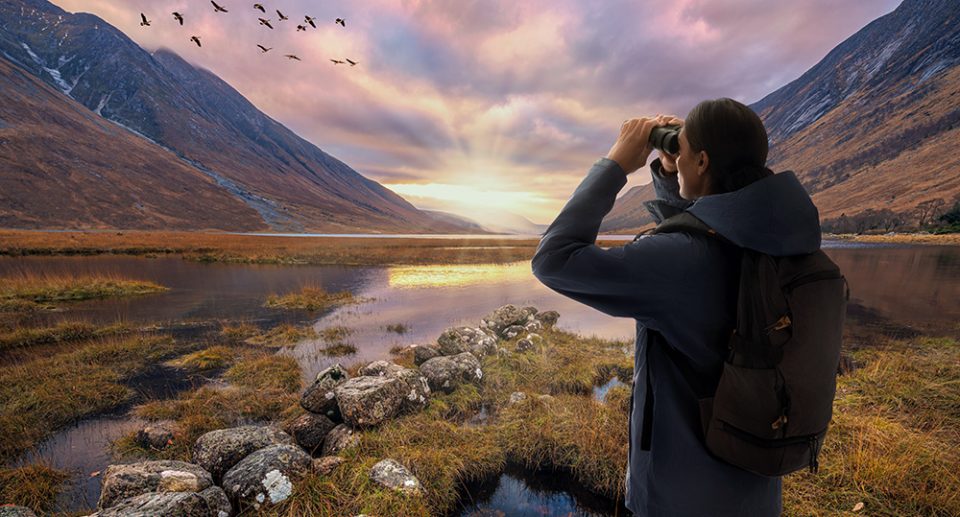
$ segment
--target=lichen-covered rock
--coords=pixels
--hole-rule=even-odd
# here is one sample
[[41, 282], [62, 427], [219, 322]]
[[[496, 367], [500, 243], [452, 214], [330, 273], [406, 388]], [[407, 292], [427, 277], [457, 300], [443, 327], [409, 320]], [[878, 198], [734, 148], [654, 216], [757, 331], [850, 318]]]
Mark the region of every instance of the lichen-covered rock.
[[325, 369], [318, 373], [313, 384], [304, 391], [300, 403], [303, 408], [310, 412], [323, 415], [335, 422], [342, 421], [337, 402], [335, 398], [334, 389], [341, 384], [349, 380], [350, 376], [342, 366], [338, 363]]
[[297, 444], [304, 448], [309, 454], [314, 454], [320, 450], [326, 436], [337, 424], [328, 418], [322, 415], [307, 412], [299, 417], [290, 424], [288, 431], [294, 438]]
[[338, 454], [339, 452], [355, 446], [359, 444], [360, 438], [353, 428], [345, 424], [340, 424], [329, 432], [324, 442], [322, 452], [323, 456], [332, 456]]
[[527, 332], [534, 332], [542, 330], [543, 326], [539, 320], [534, 320], [526, 323], [523, 327]]
[[9, 505], [0, 506], [0, 517], [36, 517], [36, 514], [29, 508], [21, 506]]
[[511, 393], [508, 403], [510, 405], [516, 404], [526, 399], [527, 397], [526, 393], [518, 391]]
[[294, 440], [290, 435], [273, 426], [260, 426], [250, 425], [212, 431], [203, 435], [198, 439], [193, 448], [193, 461], [201, 466], [212, 474], [215, 481], [220, 479], [223, 474], [251, 453], [266, 446], [276, 444], [285, 444], [294, 445]]
[[465, 352], [469, 352], [478, 357], [482, 357], [496, 352], [496, 340], [491, 337], [480, 329], [466, 326], [447, 328], [440, 336], [437, 341], [441, 355], [449, 356], [459, 354]]
[[149, 423], [142, 428], [138, 430], [135, 438], [135, 442], [142, 447], [148, 449], [160, 450], [165, 448], [173, 443], [174, 435], [172, 422], [164, 422]]
[[420, 372], [426, 379], [431, 390], [450, 393], [460, 384], [464, 382], [471, 382], [479, 384], [483, 374], [479, 360], [468, 351], [454, 356], [442, 356], [431, 359], [420, 366]]
[[511, 339], [515, 337], [526, 330], [522, 325], [512, 325], [502, 330], [500, 335], [504, 339]]
[[422, 344], [424, 345], [419, 345], [414, 348], [414, 363], [418, 366], [424, 362], [434, 357], [441, 355], [439, 349], [432, 345]]
[[516, 346], [516, 351], [521, 353], [526, 351], [535, 350], [543, 341], [542, 337], [536, 334], [531, 333], [522, 339], [518, 340]]
[[334, 471], [334, 470], [346, 460], [344, 458], [337, 456], [322, 456], [324, 457], [317, 458], [313, 460], [313, 472], [323, 475], [328, 475]]
[[222, 486], [228, 497], [239, 510], [251, 507], [259, 509], [278, 504], [291, 496], [295, 489], [295, 485], [303, 475], [312, 470], [312, 458], [299, 447], [291, 445], [271, 445], [252, 453], [234, 466], [224, 475]]
[[557, 311], [547, 311], [536, 314], [535, 317], [545, 328], [552, 328], [557, 322], [560, 316]]
[[97, 506], [101, 509], [114, 506], [118, 501], [147, 493], [162, 492], [198, 492], [214, 485], [211, 474], [198, 465], [175, 460], [160, 460], [158, 461], [146, 461], [132, 464], [110, 465], [104, 470], [101, 493]]
[[402, 368], [393, 374], [394, 376], [403, 382], [405, 387], [403, 401], [400, 411], [402, 413], [411, 413], [424, 409], [428, 403], [431, 392], [427, 379], [418, 370], [405, 368]]
[[502, 336], [504, 329], [514, 325], [523, 325], [530, 321], [530, 317], [537, 314], [537, 309], [531, 306], [520, 308], [512, 304], [507, 304], [496, 309], [490, 314], [481, 319], [481, 327], [492, 330], [498, 336]]
[[406, 392], [406, 386], [404, 382], [394, 376], [360, 376], [348, 380], [335, 388], [335, 395], [344, 422], [354, 427], [371, 427], [379, 425], [400, 412]]
[[379, 376], [392, 375], [403, 369], [403, 367], [391, 362], [383, 360], [376, 360], [360, 368], [358, 372], [359, 376]]
[[423, 490], [422, 486], [418, 479], [405, 467], [395, 460], [388, 458], [379, 462], [372, 467], [370, 473], [370, 478], [375, 482], [383, 486], [403, 493], [412, 494], [422, 494]]
[[220, 487], [213, 486], [199, 492], [182, 492], [148, 493], [118, 501], [115, 505], [92, 514], [90, 517], [228, 517], [233, 514], [232, 507], [225, 493]]

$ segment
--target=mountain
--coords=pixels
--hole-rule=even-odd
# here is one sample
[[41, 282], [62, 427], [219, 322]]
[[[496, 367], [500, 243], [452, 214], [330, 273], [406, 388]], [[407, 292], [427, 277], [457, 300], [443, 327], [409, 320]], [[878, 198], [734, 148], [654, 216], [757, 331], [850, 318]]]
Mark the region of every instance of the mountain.
[[[617, 199], [612, 209], [603, 220], [600, 227], [600, 233], [638, 233], [640, 228], [654, 224], [653, 219], [642, 202], [656, 198], [653, 183], [651, 182], [646, 184], [633, 187]], [[649, 168], [644, 167], [639, 173], [649, 174]]]
[[487, 214], [487, 216], [482, 224], [485, 229], [492, 233], [505, 234], [540, 235], [545, 231], [548, 225], [536, 224], [522, 216], [508, 212], [500, 212], [495, 214]]
[[[79, 130], [22, 124], [25, 116], [18, 107], [0, 106], [0, 118], [19, 126], [21, 151], [0, 172], [4, 185], [13, 188], [3, 196], [18, 200], [16, 211], [7, 204], [0, 205], [0, 218], [11, 227], [51, 227], [134, 224], [139, 228], [193, 228], [191, 221], [222, 229], [264, 229], [334, 233], [470, 233], [469, 228], [430, 217], [387, 188], [363, 176], [269, 117], [211, 72], [190, 65], [173, 52], [162, 49], [150, 53], [95, 15], [84, 13], [70, 14], [44, 0], [1, 0], [0, 5], [0, 55], [6, 73], [28, 72], [58, 92], [62, 102], [77, 102], [103, 121], [110, 121], [155, 147], [153, 167], [164, 169], [164, 182], [190, 168], [189, 177], [206, 176], [206, 180], [172, 196], [164, 187], [148, 194], [154, 203], [177, 208], [179, 221], [168, 221], [153, 212], [138, 215], [127, 200], [148, 195], [141, 190], [145, 181], [159, 182], [157, 176], [133, 164], [111, 163], [121, 154], [135, 156], [139, 149], [123, 149], [125, 140], [76, 150], [72, 136]], [[67, 178], [98, 167], [116, 168], [109, 195], [97, 194], [96, 188], [85, 188], [65, 197], [75, 217], [68, 222], [39, 207], [50, 201], [29, 185], [68, 185]], [[188, 197], [232, 198], [246, 207], [246, 217], [230, 217], [237, 209], [222, 211], [204, 203], [182, 203]], [[75, 160], [55, 169], [45, 168], [46, 153], [71, 154]], [[32, 96], [37, 85], [20, 81], [18, 96]], [[17, 172], [29, 171], [39, 177], [28, 184], [20, 181]], [[61, 135], [62, 139], [44, 141], [28, 137], [32, 134]], [[0, 138], [7, 138], [8, 129], [0, 129]]]
[[[893, 12], [878, 18], [833, 49], [820, 62], [798, 78], [750, 106], [765, 121], [771, 144], [768, 165], [776, 171], [793, 170], [812, 196], [823, 222], [835, 223], [841, 218], [885, 211], [908, 225], [917, 222], [913, 212], [919, 204], [940, 198], [948, 202], [960, 195], [960, 156], [954, 151], [960, 136], [960, 2], [955, 0], [905, 0]], [[642, 199], [623, 199], [624, 203], [641, 207]], [[636, 227], [640, 219], [620, 223]], [[627, 212], [628, 208], [615, 206], [614, 211]]]
[[423, 209], [419, 209], [423, 212], [437, 220], [453, 224], [460, 225], [478, 232], [486, 232], [487, 230], [477, 222], [465, 217], [451, 213], [442, 211]]

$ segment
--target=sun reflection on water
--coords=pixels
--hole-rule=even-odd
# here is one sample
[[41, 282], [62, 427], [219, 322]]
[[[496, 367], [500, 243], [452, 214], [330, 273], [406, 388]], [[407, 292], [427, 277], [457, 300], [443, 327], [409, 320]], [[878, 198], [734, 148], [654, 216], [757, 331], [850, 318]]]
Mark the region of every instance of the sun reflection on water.
[[404, 266], [390, 267], [388, 273], [389, 288], [425, 288], [448, 287], [464, 287], [481, 284], [486, 285], [527, 281], [532, 277], [530, 261], [519, 261], [514, 263], [504, 264], [483, 264]]

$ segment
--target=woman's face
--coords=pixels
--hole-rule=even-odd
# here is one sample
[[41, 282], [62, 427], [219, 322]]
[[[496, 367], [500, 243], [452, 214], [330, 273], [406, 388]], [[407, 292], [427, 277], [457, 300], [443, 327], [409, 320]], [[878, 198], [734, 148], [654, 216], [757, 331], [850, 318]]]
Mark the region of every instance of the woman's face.
[[678, 137], [680, 151], [677, 159], [678, 179], [680, 187], [680, 196], [687, 200], [692, 200], [707, 194], [706, 172], [709, 164], [708, 156], [705, 151], [693, 152], [686, 137], [685, 131], [682, 127]]

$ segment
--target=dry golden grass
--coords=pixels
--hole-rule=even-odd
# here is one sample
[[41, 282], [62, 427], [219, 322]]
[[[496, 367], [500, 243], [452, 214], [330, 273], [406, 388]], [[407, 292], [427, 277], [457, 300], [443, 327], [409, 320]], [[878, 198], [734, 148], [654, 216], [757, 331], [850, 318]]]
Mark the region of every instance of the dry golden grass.
[[297, 309], [315, 311], [329, 308], [334, 306], [341, 305], [361, 303], [361, 299], [357, 298], [349, 291], [342, 291], [334, 293], [329, 293], [319, 286], [303, 286], [299, 292], [282, 295], [271, 294], [264, 303], [264, 307], [282, 309]]
[[263, 333], [258, 334], [244, 340], [247, 344], [264, 346], [277, 348], [291, 345], [306, 339], [316, 339], [319, 337], [315, 330], [309, 325], [301, 327], [289, 324], [281, 324]]
[[63, 485], [71, 476], [68, 472], [55, 468], [45, 463], [35, 463], [30, 465], [12, 468], [0, 468], [0, 504], [13, 504], [28, 507], [41, 516], [53, 510], [53, 504]]
[[168, 289], [153, 282], [127, 279], [117, 275], [104, 274], [88, 275], [67, 275], [28, 273], [23, 273], [0, 278], [0, 300], [6, 300], [8, 304], [15, 300], [24, 300], [37, 303], [59, 301], [74, 301], [90, 299], [138, 295], [164, 291]]
[[0, 351], [17, 348], [46, 344], [52, 344], [89, 339], [99, 337], [129, 333], [133, 330], [127, 325], [123, 323], [100, 327], [88, 322], [80, 321], [63, 321], [52, 327], [22, 327], [0, 334]]
[[235, 349], [227, 346], [217, 345], [182, 356], [168, 362], [172, 366], [193, 371], [199, 371], [214, 370], [224, 368], [233, 363], [239, 352]]
[[855, 242], [880, 243], [928, 244], [945, 245], [960, 245], [960, 233], [934, 234], [906, 233], [897, 233], [893, 235], [877, 234], [824, 234], [824, 238], [844, 240]]

